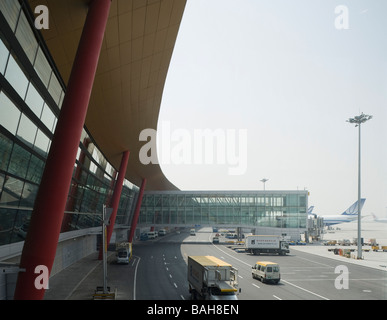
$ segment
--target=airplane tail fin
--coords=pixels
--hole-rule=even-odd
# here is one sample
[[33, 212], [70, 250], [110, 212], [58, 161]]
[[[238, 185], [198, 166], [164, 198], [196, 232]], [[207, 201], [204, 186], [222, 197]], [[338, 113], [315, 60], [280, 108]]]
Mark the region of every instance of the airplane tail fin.
[[[350, 206], [347, 210], [342, 213], [342, 215], [357, 215], [359, 211], [358, 202], [357, 200], [353, 205]], [[361, 210], [363, 206], [366, 199], [364, 198], [362, 198], [360, 204], [360, 210]]]
[[310, 206], [308, 209], [308, 213], [307, 211], [308, 214], [312, 214], [312, 212], [314, 208], [314, 206]]

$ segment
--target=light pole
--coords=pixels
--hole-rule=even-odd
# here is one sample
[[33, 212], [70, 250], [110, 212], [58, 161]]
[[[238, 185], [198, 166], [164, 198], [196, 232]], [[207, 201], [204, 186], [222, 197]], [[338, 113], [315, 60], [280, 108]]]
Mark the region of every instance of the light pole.
[[362, 255], [361, 232], [361, 179], [361, 124], [373, 118], [372, 117], [371, 115], [365, 115], [363, 112], [362, 114], [353, 118], [348, 119], [347, 122], [356, 124], [355, 127], [359, 126], [359, 130], [358, 153], [358, 235], [357, 244], [358, 250], [357, 259], [362, 259]]
[[263, 182], [264, 189], [265, 191], [265, 185], [266, 181], [270, 180], [265, 178], [264, 178], [259, 181]]

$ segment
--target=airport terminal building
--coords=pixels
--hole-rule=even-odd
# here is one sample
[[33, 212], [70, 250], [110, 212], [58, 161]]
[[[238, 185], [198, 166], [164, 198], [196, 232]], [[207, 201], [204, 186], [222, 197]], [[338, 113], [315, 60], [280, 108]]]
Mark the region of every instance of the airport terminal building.
[[[36, 0], [1, 0], [0, 5], [0, 262], [14, 263], [16, 280], [15, 299], [41, 299], [44, 294], [33, 287], [33, 266], [46, 264], [52, 275], [97, 250], [97, 238], [101, 231], [101, 216], [104, 205], [114, 209], [108, 231], [109, 239], [114, 230], [121, 238], [131, 234], [138, 227], [209, 225], [259, 228], [258, 232], [301, 233], [306, 229], [308, 198], [307, 191], [181, 191], [168, 180], [157, 164], [143, 165], [138, 158], [140, 148], [139, 133], [146, 128], [156, 128], [163, 89], [171, 57], [185, 6], [185, 0], [130, 1], [122, 0], [87, 0], [45, 1], [49, 12], [49, 29], [36, 28], [34, 9], [42, 3]], [[0, 299], [11, 298], [5, 291], [4, 276], [0, 281]]]

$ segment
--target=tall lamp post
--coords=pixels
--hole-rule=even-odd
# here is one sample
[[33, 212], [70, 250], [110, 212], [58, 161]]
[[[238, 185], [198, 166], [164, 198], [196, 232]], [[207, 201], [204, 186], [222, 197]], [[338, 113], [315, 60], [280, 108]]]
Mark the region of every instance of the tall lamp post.
[[356, 124], [355, 127], [359, 127], [359, 131], [358, 152], [358, 235], [357, 244], [358, 250], [357, 259], [362, 259], [362, 255], [361, 232], [361, 179], [361, 124], [371, 119], [372, 119], [372, 115], [365, 115], [363, 112], [362, 114], [353, 118], [348, 119], [347, 122]]
[[259, 181], [263, 182], [264, 189], [265, 191], [265, 184], [269, 179], [264, 178]]

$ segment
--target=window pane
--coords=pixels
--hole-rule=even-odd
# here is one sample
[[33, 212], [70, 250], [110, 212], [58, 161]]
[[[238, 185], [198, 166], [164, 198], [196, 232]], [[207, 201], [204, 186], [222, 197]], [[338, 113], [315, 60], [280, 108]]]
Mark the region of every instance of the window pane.
[[4, 74], [5, 69], [8, 58], [9, 53], [8, 49], [0, 39], [0, 73], [3, 74]]
[[17, 128], [21, 112], [20, 111], [5, 94], [1, 90], [0, 95], [0, 124], [10, 132], [15, 135]]
[[12, 154], [8, 169], [8, 172], [17, 176], [21, 178], [25, 178], [31, 155], [29, 152], [16, 143], [14, 143], [14, 148], [13, 146]]
[[10, 176], [8, 176], [3, 186], [3, 188], [0, 200], [0, 205], [18, 206], [21, 195], [23, 189], [23, 185], [24, 185], [23, 181], [16, 179]]
[[3, 14], [8, 23], [13, 31], [15, 30], [18, 17], [20, 9], [20, 5], [18, 1], [12, 0], [1, 0], [0, 3], [0, 10]]
[[26, 98], [26, 103], [35, 114], [36, 116], [40, 118], [44, 102], [43, 98], [40, 95], [32, 83], [30, 83], [29, 86]]
[[51, 132], [53, 132], [54, 122], [56, 117], [47, 104], [45, 104], [41, 118], [42, 122], [44, 123]]
[[[0, 169], [6, 171], [7, 169], [10, 156], [12, 149], [12, 141], [7, 138], [0, 133]], [[0, 188], [2, 183], [0, 180]], [[1, 189], [0, 191], [1, 193]]]
[[43, 173], [45, 163], [34, 155], [32, 155], [31, 158], [27, 174], [26, 179], [33, 182], [37, 184], [39, 184]]
[[34, 149], [36, 149], [36, 151], [44, 156], [46, 156], [50, 140], [49, 139], [42, 131], [38, 129], [38, 131], [35, 142]]
[[28, 84], [28, 80], [16, 61], [12, 55], [10, 55], [9, 60], [5, 74], [5, 76], [8, 81], [11, 85], [23, 99], [24, 101], [24, 99]]
[[50, 79], [51, 72], [51, 68], [47, 60], [40, 47], [39, 46], [34, 66], [35, 70], [46, 87], [48, 87], [48, 86]]
[[21, 12], [16, 32], [15, 34], [19, 42], [31, 63], [32, 64], [33, 64], [35, 57], [36, 52], [38, 45], [34, 33], [33, 33], [29, 24], [23, 12]]
[[26, 142], [33, 144], [36, 136], [37, 128], [33, 122], [26, 116], [22, 114], [17, 134], [17, 136]]
[[58, 106], [60, 99], [62, 91], [62, 89], [59, 83], [59, 82], [54, 74], [52, 74], [49, 86], [48, 88], [49, 92]]

